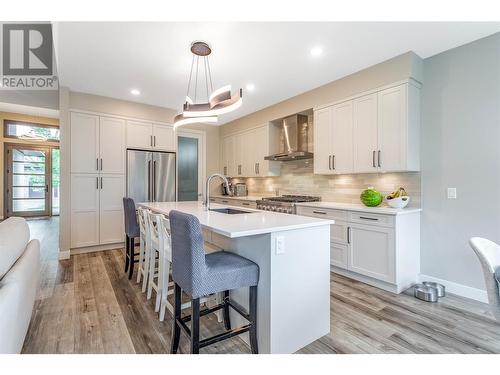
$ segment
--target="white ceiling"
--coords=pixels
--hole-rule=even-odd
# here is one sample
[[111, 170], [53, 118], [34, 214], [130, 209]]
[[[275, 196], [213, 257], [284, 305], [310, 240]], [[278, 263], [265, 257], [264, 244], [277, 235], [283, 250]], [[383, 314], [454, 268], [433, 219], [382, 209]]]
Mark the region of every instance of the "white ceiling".
[[[180, 110], [185, 97], [192, 56], [188, 48], [193, 40], [205, 40], [212, 46], [211, 65], [215, 88], [228, 84], [244, 90], [243, 106], [235, 112], [220, 116], [218, 125], [222, 124], [411, 50], [424, 58], [500, 31], [500, 23], [475, 23], [469, 22], [447, 23], [212, 23], [70, 23], [56, 23], [54, 28], [60, 84], [76, 91], [135, 101]], [[320, 45], [324, 51], [320, 57], [312, 58], [310, 49]], [[245, 91], [246, 83], [254, 83], [254, 92]], [[137, 97], [130, 94], [132, 88], [140, 89], [141, 95]]]

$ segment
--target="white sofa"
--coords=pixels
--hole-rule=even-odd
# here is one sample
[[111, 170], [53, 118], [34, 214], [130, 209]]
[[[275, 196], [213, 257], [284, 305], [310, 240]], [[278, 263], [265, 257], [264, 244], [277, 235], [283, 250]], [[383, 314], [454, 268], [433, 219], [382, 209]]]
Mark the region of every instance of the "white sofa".
[[23, 218], [13, 217], [0, 223], [0, 353], [20, 353], [23, 345], [30, 321], [39, 281], [40, 267], [40, 242], [35, 239], [30, 241], [30, 233], [28, 225]]

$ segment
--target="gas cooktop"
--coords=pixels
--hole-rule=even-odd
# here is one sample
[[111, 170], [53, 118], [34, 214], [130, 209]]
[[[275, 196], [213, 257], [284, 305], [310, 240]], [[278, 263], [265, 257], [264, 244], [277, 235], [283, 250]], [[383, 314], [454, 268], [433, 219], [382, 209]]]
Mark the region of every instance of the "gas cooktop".
[[279, 212], [284, 213], [295, 214], [295, 204], [302, 202], [311, 202], [320, 201], [320, 197], [309, 196], [295, 195], [282, 195], [284, 196], [271, 197], [267, 197], [257, 201], [257, 208], [262, 210]]
[[303, 202], [309, 202], [320, 201], [320, 197], [311, 196], [293, 195], [282, 195], [284, 196], [270, 197], [269, 197], [261, 199], [265, 201], [282, 202], [296, 203]]

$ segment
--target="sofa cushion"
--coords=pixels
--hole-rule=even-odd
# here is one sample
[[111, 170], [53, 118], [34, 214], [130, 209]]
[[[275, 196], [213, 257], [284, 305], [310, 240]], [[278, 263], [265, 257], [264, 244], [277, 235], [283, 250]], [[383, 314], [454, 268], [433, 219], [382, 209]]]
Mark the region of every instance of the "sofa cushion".
[[30, 238], [30, 231], [25, 219], [17, 217], [12, 217], [0, 223], [0, 278], [1, 280], [23, 253]]

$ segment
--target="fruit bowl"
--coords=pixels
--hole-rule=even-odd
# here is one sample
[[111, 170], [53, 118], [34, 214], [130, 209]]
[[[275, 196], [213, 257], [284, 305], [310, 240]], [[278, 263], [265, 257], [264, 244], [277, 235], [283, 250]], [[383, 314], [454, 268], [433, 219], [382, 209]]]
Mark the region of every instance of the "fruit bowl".
[[390, 199], [386, 199], [387, 202], [390, 207], [395, 208], [403, 208], [407, 206], [410, 200], [410, 197], [408, 196], [403, 196], [399, 197]]

